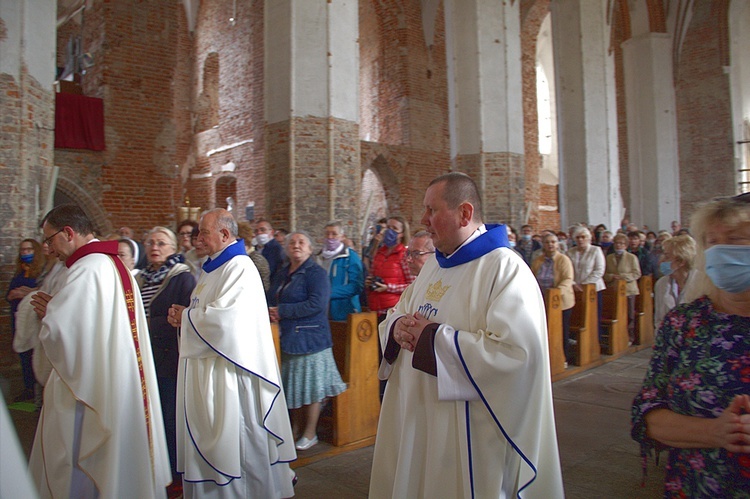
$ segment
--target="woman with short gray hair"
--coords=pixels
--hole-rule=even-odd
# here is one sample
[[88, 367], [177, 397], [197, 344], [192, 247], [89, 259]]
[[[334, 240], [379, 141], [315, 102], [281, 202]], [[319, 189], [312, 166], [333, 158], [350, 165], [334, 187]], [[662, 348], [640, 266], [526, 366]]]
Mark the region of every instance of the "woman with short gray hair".
[[298, 231], [288, 235], [285, 242], [288, 262], [282, 269], [283, 282], [277, 290], [278, 306], [269, 308], [271, 320], [278, 321], [281, 347], [281, 371], [287, 405], [292, 414], [292, 427], [296, 440], [295, 447], [299, 450], [307, 450], [318, 443], [317, 426], [323, 399], [338, 395], [346, 389], [337, 368], [332, 351], [332, 338], [328, 316], [328, 306], [330, 295], [330, 283], [324, 270], [312, 258], [313, 251], [312, 240], [306, 232]]

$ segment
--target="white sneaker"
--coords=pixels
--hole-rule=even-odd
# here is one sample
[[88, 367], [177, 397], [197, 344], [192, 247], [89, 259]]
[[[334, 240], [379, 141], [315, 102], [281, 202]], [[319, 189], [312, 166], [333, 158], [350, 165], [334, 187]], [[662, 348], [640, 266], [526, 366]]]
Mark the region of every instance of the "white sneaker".
[[297, 450], [307, 450], [318, 443], [318, 439], [317, 435], [310, 439], [303, 436], [296, 442], [295, 446]]

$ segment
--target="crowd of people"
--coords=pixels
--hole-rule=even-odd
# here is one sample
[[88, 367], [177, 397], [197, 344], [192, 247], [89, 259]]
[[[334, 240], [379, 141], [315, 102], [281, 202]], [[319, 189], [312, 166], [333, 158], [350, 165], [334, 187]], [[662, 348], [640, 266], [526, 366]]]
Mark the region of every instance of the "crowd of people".
[[[318, 424], [324, 402], [346, 390], [333, 357], [330, 323], [366, 309], [377, 313], [380, 335], [382, 405], [370, 487], [370, 497], [487, 496], [561, 497], [563, 493], [553, 416], [543, 290], [559, 288], [563, 313], [563, 346], [567, 362], [574, 361], [570, 323], [576, 292], [588, 283], [596, 286], [600, 322], [603, 289], [619, 281], [626, 282], [630, 340], [634, 340], [634, 308], [640, 276], [654, 276], [656, 347], [644, 384], [633, 405], [633, 435], [644, 451], [670, 449], [666, 490], [704, 496], [750, 490], [750, 466], [745, 456], [750, 450], [750, 257], [750, 200], [746, 195], [712, 201], [696, 212], [689, 231], [676, 222], [659, 233], [624, 222], [614, 233], [602, 225], [575, 224], [566, 231], [484, 224], [477, 186], [465, 174], [451, 173], [432, 180], [424, 196], [423, 229], [412, 235], [408, 221], [397, 214], [379, 219], [369, 241], [358, 253], [340, 220], [325, 224], [317, 240], [305, 231], [275, 230], [268, 220], [237, 222], [226, 209], [209, 210], [199, 221], [183, 220], [175, 228], [153, 227], [140, 242], [126, 226], [108, 237], [96, 238], [88, 217], [76, 205], [60, 205], [44, 217], [42, 243], [30, 237], [20, 243], [15, 274], [6, 296], [12, 307], [13, 344], [20, 357], [24, 386], [16, 401], [33, 400], [42, 411], [29, 466], [41, 496], [137, 497], [291, 497], [297, 478], [288, 463], [318, 443]], [[281, 364], [277, 363], [270, 322], [279, 324]], [[506, 404], [516, 394], [523, 403]], [[463, 459], [471, 447], [472, 463]], [[505, 455], [498, 470], [496, 455]]]

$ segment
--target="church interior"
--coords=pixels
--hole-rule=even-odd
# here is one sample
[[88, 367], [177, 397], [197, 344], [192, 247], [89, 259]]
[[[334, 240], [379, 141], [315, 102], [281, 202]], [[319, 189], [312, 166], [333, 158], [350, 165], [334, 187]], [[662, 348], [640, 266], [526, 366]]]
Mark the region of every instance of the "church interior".
[[[424, 191], [432, 178], [452, 170], [468, 173], [480, 188], [486, 222], [565, 231], [572, 223], [603, 224], [614, 231], [624, 219], [649, 230], [668, 229], [674, 220], [687, 227], [692, 213], [703, 200], [750, 191], [750, 1], [729, 0], [0, 0], [0, 289], [4, 293], [13, 275], [20, 240], [40, 237], [39, 222], [48, 209], [65, 202], [81, 206], [103, 237], [127, 225], [139, 236], [155, 226], [171, 227], [210, 208], [229, 208], [238, 220], [268, 219], [276, 227], [319, 234], [328, 220], [341, 220], [357, 250], [367, 245], [369, 229], [382, 216], [401, 215], [418, 231]], [[642, 375], [647, 357], [635, 347], [631, 354], [597, 366], [605, 371], [600, 385], [591, 387], [584, 371], [555, 385], [570, 426], [575, 424], [580, 402], [572, 384], [608, 400], [631, 401], [619, 391]], [[10, 341], [10, 308], [5, 300], [0, 311], [1, 372], [5, 391], [19, 366]], [[607, 444], [625, 456], [611, 465], [633, 468], [624, 480], [641, 479], [637, 448], [625, 438]], [[566, 480], [581, 457], [602, 462], [605, 448], [594, 453], [563, 451]], [[590, 486], [601, 479], [590, 467], [570, 496], [592, 497]], [[628, 482], [627, 494], [608, 497], [653, 497], [661, 492], [658, 485], [639, 491]], [[353, 466], [351, 459], [327, 446], [339, 470]], [[327, 491], [357, 498], [361, 490], [338, 490], [329, 483]], [[618, 481], [602, 485], [625, 490]], [[316, 459], [306, 465], [312, 478]], [[298, 496], [319, 497], [314, 490]]]

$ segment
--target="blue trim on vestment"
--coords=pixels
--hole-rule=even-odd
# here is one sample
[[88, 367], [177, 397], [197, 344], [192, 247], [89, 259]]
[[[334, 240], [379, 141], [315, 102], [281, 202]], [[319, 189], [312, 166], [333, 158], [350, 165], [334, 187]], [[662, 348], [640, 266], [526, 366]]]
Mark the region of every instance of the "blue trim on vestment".
[[266, 427], [265, 422], [273, 408], [274, 404], [281, 392], [281, 386], [258, 374], [235, 362], [218, 350], [205, 339], [200, 334], [194, 324], [190, 316], [190, 312], [195, 309], [188, 309], [188, 319], [193, 329], [198, 337], [215, 352], [220, 356], [232, 364], [246, 372], [266, 382], [277, 389], [277, 391], [270, 408], [263, 418], [263, 428], [271, 435], [281, 441], [277, 446], [278, 447], [284, 443], [283, 439], [268, 428]]
[[534, 472], [534, 477], [521, 487], [519, 488], [517, 496], [520, 499], [521, 497], [521, 492], [533, 482], [538, 475], [538, 471], [531, 461], [529, 460], [507, 433], [490, 406], [481, 390], [471, 375], [468, 368], [461, 351], [458, 340], [458, 330], [455, 330], [454, 335], [454, 344], [460, 360], [467, 376], [470, 381], [479, 395], [482, 401], [498, 427], [512, 447]]
[[209, 257], [206, 262], [202, 265], [202, 269], [206, 272], [209, 273], [217, 269], [236, 256], [247, 256], [243, 239], [237, 239], [236, 241], [225, 248], [214, 261]]
[[438, 263], [441, 268], [452, 268], [479, 258], [496, 249], [502, 247], [510, 247], [507, 234], [507, 227], [503, 224], [486, 224], [487, 232], [481, 234], [474, 240], [459, 248], [449, 259], [438, 250], [436, 250], [436, 258]]
[[[223, 472], [213, 465], [203, 454], [200, 448], [193, 437], [189, 422], [188, 414], [185, 403], [185, 395], [184, 397], [186, 382], [186, 377], [184, 377], [183, 392], [183, 409], [185, 416], [185, 423], [190, 438], [193, 443], [193, 446], [204, 461], [213, 469], [218, 473], [230, 479], [224, 484], [218, 484], [214, 479], [198, 480], [199, 481], [187, 480], [187, 481], [192, 483], [209, 482], [209, 481], [214, 483], [218, 486], [224, 486], [229, 484], [233, 479], [241, 479], [241, 476], [236, 476]], [[188, 362], [186, 358], [184, 362]]]
[[[286, 441], [266, 426], [266, 421], [272, 411], [281, 392], [281, 386], [237, 363], [217, 349], [200, 334], [192, 319], [191, 312], [196, 309], [189, 308], [187, 316], [190, 324], [197, 336], [217, 354], [231, 364], [248, 373], [264, 381], [276, 389], [275, 395], [267, 412], [263, 415], [262, 426], [265, 431], [280, 442], [275, 447], [280, 447]], [[246, 255], [244, 247], [244, 241], [238, 238], [237, 242], [227, 247], [216, 259], [210, 262], [214, 265], [209, 269], [207, 266], [210, 260], [203, 265], [204, 271], [209, 272], [215, 270], [236, 256]], [[226, 485], [234, 479], [242, 479], [242, 476], [233, 476], [223, 472], [217, 468], [210, 462], [204, 456], [192, 435], [188, 421], [187, 414], [187, 410], [185, 410], [185, 419], [188, 432], [194, 447], [207, 464], [218, 473], [224, 476], [232, 478], [225, 484], [219, 484], [214, 480], [210, 479], [202, 480], [185, 480], [192, 483], [209, 482], [213, 482], [220, 486]], [[272, 466], [279, 463], [288, 463], [293, 461], [286, 461], [278, 460], [272, 463], [268, 463]], [[183, 394], [185, 389], [183, 385]]]
[[471, 441], [470, 418], [470, 410], [469, 401], [465, 401], [465, 415], [466, 421], [467, 441], [467, 445], [469, 468], [469, 474], [471, 490], [471, 495], [472, 499], [475, 497], [474, 482], [474, 475], [472, 454]]

